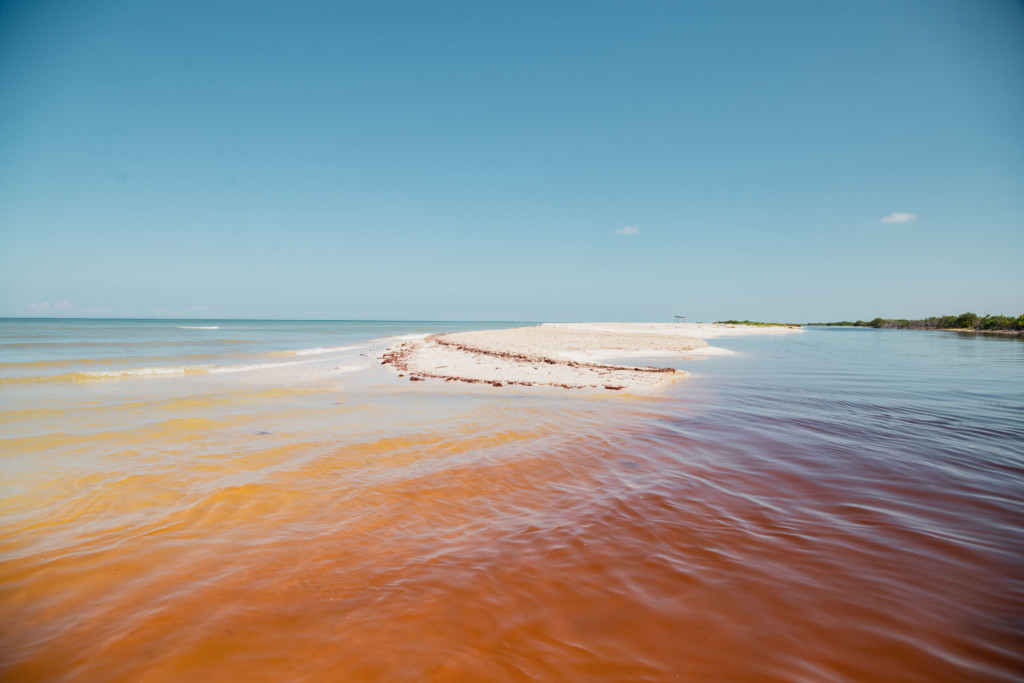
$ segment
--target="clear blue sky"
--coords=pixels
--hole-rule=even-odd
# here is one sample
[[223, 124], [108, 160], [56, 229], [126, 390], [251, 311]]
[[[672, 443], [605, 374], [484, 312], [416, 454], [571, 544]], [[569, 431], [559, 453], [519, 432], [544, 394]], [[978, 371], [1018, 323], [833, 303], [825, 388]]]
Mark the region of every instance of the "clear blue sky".
[[269, 2], [32, 0], [0, 3], [0, 315], [536, 320], [648, 320], [741, 318], [794, 321], [917, 316], [963, 312], [1020, 314], [1024, 308], [1024, 5], [1009, 0], [560, 2]]

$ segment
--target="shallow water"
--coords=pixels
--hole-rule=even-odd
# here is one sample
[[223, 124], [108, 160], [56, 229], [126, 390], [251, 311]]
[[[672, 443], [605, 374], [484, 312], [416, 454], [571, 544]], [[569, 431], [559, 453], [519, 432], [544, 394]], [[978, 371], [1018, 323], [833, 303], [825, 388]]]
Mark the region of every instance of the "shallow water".
[[809, 329], [805, 334], [712, 340], [737, 355], [672, 363], [692, 373], [661, 396], [637, 397], [534, 388], [496, 388], [398, 380], [371, 358], [385, 336], [485, 326], [421, 323], [49, 322], [0, 321], [0, 408], [3, 516], [0, 520], [0, 675], [6, 680], [503, 680], [877, 680], [900, 681], [1021, 680], [1024, 634], [1024, 343], [1015, 338], [888, 330]]

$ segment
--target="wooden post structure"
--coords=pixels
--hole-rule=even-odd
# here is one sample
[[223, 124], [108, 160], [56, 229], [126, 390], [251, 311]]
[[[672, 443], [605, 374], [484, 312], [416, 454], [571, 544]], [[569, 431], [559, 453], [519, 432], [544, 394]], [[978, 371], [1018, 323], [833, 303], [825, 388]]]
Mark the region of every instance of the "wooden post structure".
[[679, 323], [685, 320], [686, 316], [676, 315], [674, 317], [674, 321], [675, 323]]

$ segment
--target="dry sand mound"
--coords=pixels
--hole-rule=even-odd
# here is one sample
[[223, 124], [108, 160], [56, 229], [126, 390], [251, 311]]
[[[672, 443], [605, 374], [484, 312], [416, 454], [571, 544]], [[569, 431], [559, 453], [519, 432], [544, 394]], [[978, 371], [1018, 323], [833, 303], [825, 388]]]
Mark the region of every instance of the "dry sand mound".
[[429, 378], [495, 385], [543, 385], [569, 388], [624, 389], [637, 390], [648, 389], [684, 376], [686, 372], [670, 368], [634, 367], [586, 362], [573, 359], [573, 354], [596, 352], [612, 355], [648, 351], [654, 354], [680, 354], [707, 346], [706, 342], [696, 338], [647, 332], [609, 331], [544, 326], [435, 335], [390, 348], [381, 356], [383, 362], [413, 380]]

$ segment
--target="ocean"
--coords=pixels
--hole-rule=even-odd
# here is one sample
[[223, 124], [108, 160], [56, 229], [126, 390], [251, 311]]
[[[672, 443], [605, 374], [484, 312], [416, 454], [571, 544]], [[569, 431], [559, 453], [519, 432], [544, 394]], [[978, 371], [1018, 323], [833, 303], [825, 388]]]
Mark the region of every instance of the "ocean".
[[217, 320], [0, 320], [0, 678], [13, 681], [200, 680], [403, 681], [1021, 681], [1024, 668], [1024, 343], [1021, 338], [947, 332], [812, 328], [801, 334], [711, 339], [734, 354], [695, 360], [649, 359], [692, 373], [658, 395], [638, 396], [536, 387], [496, 387], [398, 379], [374, 359], [391, 339], [433, 332], [510, 327], [518, 323], [312, 322]]

